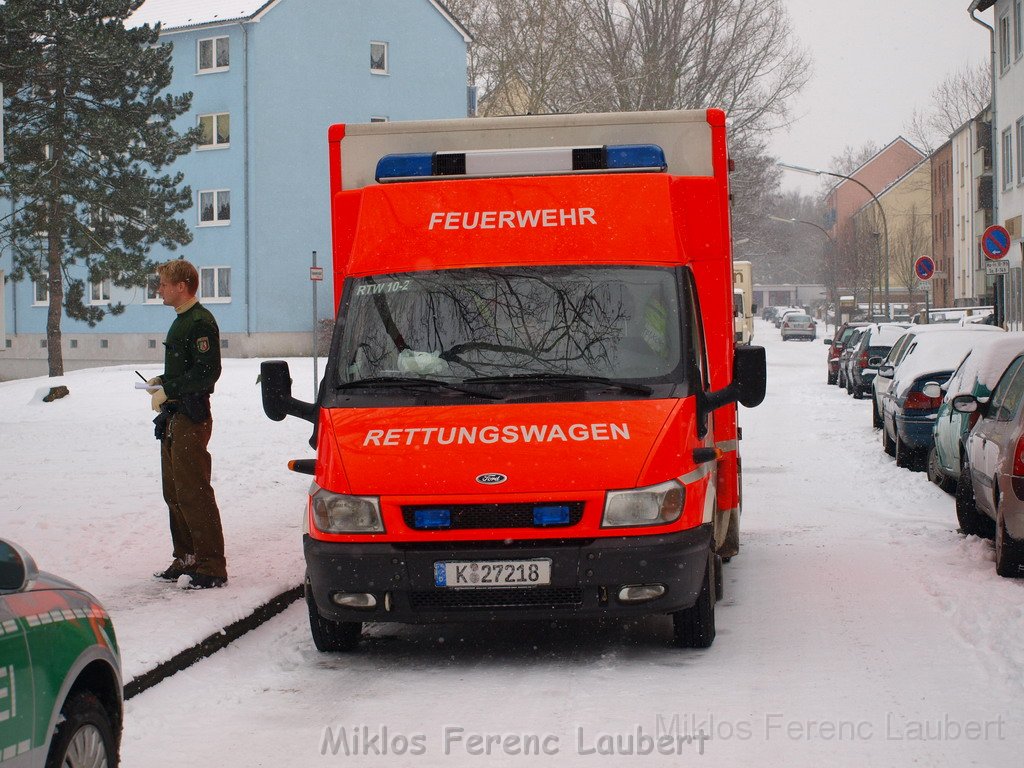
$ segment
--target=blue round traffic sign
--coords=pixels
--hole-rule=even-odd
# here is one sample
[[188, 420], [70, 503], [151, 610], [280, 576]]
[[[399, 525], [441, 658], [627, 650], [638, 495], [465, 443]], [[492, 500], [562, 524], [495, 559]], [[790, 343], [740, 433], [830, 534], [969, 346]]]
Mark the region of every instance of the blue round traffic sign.
[[992, 225], [986, 229], [981, 238], [981, 246], [983, 251], [987, 258], [994, 260], [1001, 259], [1006, 256], [1010, 248], [1010, 236], [1007, 230], [1003, 227], [999, 225]]
[[914, 265], [914, 272], [918, 279], [924, 281], [930, 280], [933, 276], [935, 271], [935, 263], [932, 257], [925, 255], [916, 258]]

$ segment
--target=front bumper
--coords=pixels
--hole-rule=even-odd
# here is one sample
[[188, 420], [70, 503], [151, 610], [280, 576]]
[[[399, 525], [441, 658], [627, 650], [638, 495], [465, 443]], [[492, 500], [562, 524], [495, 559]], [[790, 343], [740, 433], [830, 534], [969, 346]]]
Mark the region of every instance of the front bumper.
[[[668, 613], [694, 605], [700, 592], [709, 560], [712, 532], [710, 523], [693, 529], [664, 535], [599, 538], [583, 540], [549, 540], [505, 542], [458, 542], [402, 544], [371, 543], [363, 544], [324, 542], [303, 536], [309, 590], [321, 615], [335, 621], [367, 621], [421, 623], [509, 618], [548, 619], [555, 617], [635, 616], [656, 613]], [[546, 586], [455, 589], [434, 586], [434, 563], [442, 561], [526, 560], [551, 558], [551, 584]], [[664, 595], [644, 603], [625, 604], [616, 599], [622, 586], [664, 584]], [[331, 596], [337, 593], [370, 593], [377, 599], [374, 608], [358, 609], [336, 605]]]

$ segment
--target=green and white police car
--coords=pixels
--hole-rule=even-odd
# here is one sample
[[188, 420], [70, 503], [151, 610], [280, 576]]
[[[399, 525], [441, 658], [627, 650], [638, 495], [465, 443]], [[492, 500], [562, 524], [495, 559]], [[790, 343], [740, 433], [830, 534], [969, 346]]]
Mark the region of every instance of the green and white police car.
[[122, 724], [123, 696], [119, 653], [110, 617], [92, 594], [56, 576], [39, 572], [32, 558], [15, 544], [0, 539], [0, 768], [15, 766], [83, 768], [112, 768], [117, 765]]

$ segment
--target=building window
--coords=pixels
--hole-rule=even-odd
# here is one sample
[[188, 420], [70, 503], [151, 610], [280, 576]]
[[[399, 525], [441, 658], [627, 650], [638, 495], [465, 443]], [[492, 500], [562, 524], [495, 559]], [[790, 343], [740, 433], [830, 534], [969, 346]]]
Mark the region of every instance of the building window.
[[96, 282], [90, 282], [90, 303], [96, 304], [109, 303], [111, 294], [111, 280], [106, 279]]
[[75, 349], [78, 348], [78, 340], [76, 339], [71, 339], [69, 343], [71, 349]]
[[999, 20], [999, 54], [1000, 74], [1004, 73], [1008, 70], [1011, 60], [1011, 42], [1010, 19], [1009, 14], [1005, 14]]
[[199, 296], [205, 303], [228, 303], [231, 299], [231, 268], [224, 266], [218, 267], [203, 267], [199, 269], [200, 275]]
[[159, 280], [159, 274], [153, 274], [148, 278], [146, 288], [145, 303], [149, 304], [156, 303], [162, 304], [162, 300], [158, 294]]
[[229, 66], [229, 37], [222, 37], [199, 39], [198, 44], [198, 65], [197, 69], [199, 73], [207, 73], [227, 70]]
[[199, 226], [213, 226], [226, 225], [230, 223], [230, 190], [208, 190], [199, 192]]
[[47, 285], [42, 282], [37, 282], [33, 281], [33, 306], [44, 306], [49, 304], [49, 294]]
[[1015, 59], [1020, 57], [1024, 51], [1024, 26], [1024, 19], [1022, 19], [1022, 0], [1014, 0], [1013, 23], [1013, 27], [1014, 49]]
[[1015, 126], [1017, 149], [1017, 185], [1024, 184], [1024, 117], [1017, 119]]
[[388, 74], [389, 69], [388, 54], [388, 43], [377, 41], [371, 41], [370, 46], [370, 69], [371, 73], [380, 74]]
[[229, 340], [227, 339], [221, 339], [221, 349], [225, 349], [229, 348]]
[[156, 340], [154, 339], [149, 339], [148, 342], [148, 348], [151, 349], [155, 349], [156, 347]]
[[198, 116], [198, 124], [201, 130], [201, 134], [198, 143], [199, 149], [226, 148], [230, 145], [230, 120], [229, 113], [206, 114]]
[[389, 122], [389, 118], [385, 116], [371, 116], [369, 122], [372, 123], [382, 123]]
[[1011, 133], [1011, 129], [1007, 128], [1002, 133], [1001, 149], [1002, 151], [1002, 185], [1004, 190], [1009, 189], [1013, 183], [1013, 138]]
[[100, 348], [105, 349], [109, 348], [109, 343], [107, 339], [100, 339], [100, 343], [99, 344]]

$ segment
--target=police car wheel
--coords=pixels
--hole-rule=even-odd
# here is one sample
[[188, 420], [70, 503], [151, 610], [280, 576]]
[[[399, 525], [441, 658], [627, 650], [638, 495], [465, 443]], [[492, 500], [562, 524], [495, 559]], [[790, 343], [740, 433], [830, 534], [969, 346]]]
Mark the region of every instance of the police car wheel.
[[705, 576], [701, 591], [695, 604], [691, 607], [677, 611], [672, 614], [673, 624], [673, 645], [682, 648], [707, 648], [711, 646], [716, 636], [715, 621], [715, 565], [711, 555], [705, 570]]
[[118, 762], [113, 726], [110, 715], [95, 695], [88, 691], [80, 690], [71, 694], [61, 709], [62, 718], [55, 730], [46, 762], [46, 768], [113, 768]]
[[336, 622], [321, 616], [311, 595], [307, 593], [306, 599], [309, 615], [311, 633], [316, 649], [321, 652], [342, 652], [355, 650], [361, 637], [362, 622]]

